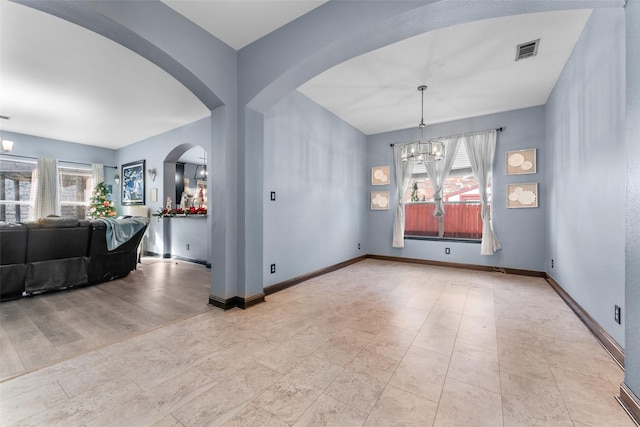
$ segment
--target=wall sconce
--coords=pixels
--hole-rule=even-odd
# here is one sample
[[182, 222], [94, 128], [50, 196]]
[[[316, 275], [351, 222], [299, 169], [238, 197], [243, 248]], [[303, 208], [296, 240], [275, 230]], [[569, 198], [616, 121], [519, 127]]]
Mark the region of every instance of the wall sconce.
[[116, 185], [119, 185], [120, 179], [120, 175], [117, 173], [115, 173], [113, 177], [114, 181], [115, 181]]
[[157, 175], [157, 172], [155, 168], [151, 169], [150, 170], [149, 168], [148, 173], [151, 178], [154, 182]]
[[12, 151], [14, 143], [13, 141], [7, 140], [2, 140], [2, 151]]

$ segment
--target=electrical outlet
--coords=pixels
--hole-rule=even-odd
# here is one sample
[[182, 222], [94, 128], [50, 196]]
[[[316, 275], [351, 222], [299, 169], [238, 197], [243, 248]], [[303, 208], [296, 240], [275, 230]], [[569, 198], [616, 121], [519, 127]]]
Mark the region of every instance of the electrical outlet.
[[275, 201], [276, 199], [276, 193], [275, 191], [271, 191], [270, 194], [270, 199], [271, 201]]
[[551, 268], [554, 268], [554, 259], [551, 259]]
[[450, 248], [445, 248], [445, 254], [450, 254]]
[[614, 308], [614, 319], [616, 323], [621, 324], [621, 309], [619, 306], [615, 305]]
[[186, 250], [190, 250], [190, 245], [188, 244], [186, 244]]
[[361, 244], [359, 242], [358, 244], [358, 250], [362, 249], [361, 248]]
[[276, 273], [276, 264], [271, 264], [270, 269], [271, 274], [272, 274]]

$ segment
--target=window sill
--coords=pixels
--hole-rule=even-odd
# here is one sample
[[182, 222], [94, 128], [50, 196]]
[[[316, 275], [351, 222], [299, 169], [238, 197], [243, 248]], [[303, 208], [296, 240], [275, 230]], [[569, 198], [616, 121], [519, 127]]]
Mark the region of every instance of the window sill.
[[477, 244], [481, 244], [481, 239], [476, 239], [454, 238], [443, 238], [424, 236], [406, 236], [405, 234], [404, 239], [407, 240], [417, 240], [430, 241], [449, 242], [466, 243]]

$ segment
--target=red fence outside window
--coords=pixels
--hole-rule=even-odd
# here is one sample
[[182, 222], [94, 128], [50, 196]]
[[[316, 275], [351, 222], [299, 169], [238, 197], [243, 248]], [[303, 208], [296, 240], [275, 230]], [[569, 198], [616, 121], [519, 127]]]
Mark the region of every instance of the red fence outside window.
[[[444, 202], [445, 213], [444, 220], [444, 238], [472, 239], [482, 239], [482, 233], [481, 204], [477, 202]], [[417, 203], [409, 203], [405, 204], [405, 236], [419, 236], [438, 237], [438, 218], [433, 216], [435, 203], [429, 202], [421, 202]]]

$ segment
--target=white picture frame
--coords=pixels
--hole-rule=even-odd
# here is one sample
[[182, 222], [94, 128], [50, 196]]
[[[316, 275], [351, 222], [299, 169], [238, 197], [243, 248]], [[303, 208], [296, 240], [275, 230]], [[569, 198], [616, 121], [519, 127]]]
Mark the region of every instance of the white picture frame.
[[512, 151], [506, 151], [506, 162], [505, 167], [506, 175], [536, 174], [537, 170], [536, 148], [528, 149]]
[[538, 208], [538, 183], [518, 183], [516, 184], [507, 184], [507, 208]]

